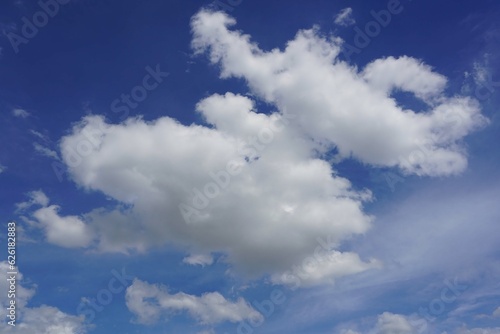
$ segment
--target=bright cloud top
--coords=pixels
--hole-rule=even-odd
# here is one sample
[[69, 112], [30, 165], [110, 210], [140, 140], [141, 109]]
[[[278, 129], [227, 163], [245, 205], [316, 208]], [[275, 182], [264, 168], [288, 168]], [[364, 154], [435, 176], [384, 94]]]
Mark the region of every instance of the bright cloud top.
[[[323, 158], [334, 151], [342, 158], [352, 157], [368, 165], [397, 167], [405, 172], [420, 175], [450, 175], [463, 171], [467, 164], [466, 153], [460, 142], [466, 135], [487, 122], [475, 100], [460, 96], [445, 96], [446, 79], [418, 60], [409, 57], [377, 59], [361, 70], [337, 59], [341, 46], [341, 39], [325, 40], [316, 29], [300, 31], [282, 50], [263, 51], [250, 41], [250, 36], [229, 29], [236, 21], [220, 12], [201, 11], [192, 18], [193, 47], [197, 54], [208, 53], [211, 62], [220, 66], [222, 78], [235, 77], [244, 79], [253, 94], [273, 105], [277, 111], [270, 114], [258, 113], [251, 98], [231, 93], [215, 94], [200, 101], [195, 108], [209, 125], [183, 125], [168, 116], [147, 123], [139, 118], [132, 118], [120, 124], [109, 124], [100, 116], [85, 116], [61, 142], [61, 156], [75, 182], [84, 188], [104, 193], [121, 204], [114, 210], [97, 209], [80, 217], [59, 217], [56, 206], [44, 206], [33, 214], [47, 231], [47, 241], [67, 247], [89, 246], [94, 239], [101, 251], [145, 250], [149, 247], [167, 242], [177, 243], [193, 254], [226, 253], [229, 262], [248, 273], [270, 273], [275, 282], [289, 284], [289, 269], [316, 250], [319, 238], [329, 235], [328, 265], [310, 268], [305, 283], [312, 285], [332, 282], [335, 278], [379, 267], [378, 261], [362, 259], [355, 253], [336, 251], [345, 239], [367, 231], [373, 218], [363, 212], [363, 203], [371, 198], [370, 191], [353, 189], [349, 181], [336, 173]], [[399, 91], [409, 92], [426, 104], [427, 111], [418, 112], [403, 108], [393, 95]], [[64, 238], [65, 232], [80, 238]]]

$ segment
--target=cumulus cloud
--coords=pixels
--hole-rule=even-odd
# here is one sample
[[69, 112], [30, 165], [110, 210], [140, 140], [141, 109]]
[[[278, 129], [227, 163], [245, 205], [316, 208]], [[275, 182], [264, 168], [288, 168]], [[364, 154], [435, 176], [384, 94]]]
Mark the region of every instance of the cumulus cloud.
[[433, 72], [431, 67], [422, 63], [421, 61], [405, 56], [397, 58], [391, 57], [375, 60], [366, 66], [362, 72], [362, 76], [371, 87], [376, 90], [380, 90], [385, 95], [390, 95], [393, 91], [398, 90], [413, 93], [417, 97], [425, 101], [430, 101], [441, 96], [446, 85], [447, 79], [442, 75]]
[[[23, 334], [30, 334], [34, 333], [41, 334], [51, 334], [55, 333], [62, 334], [83, 334], [87, 333], [88, 326], [84, 325], [84, 318], [67, 314], [54, 307], [43, 305], [32, 308], [26, 306], [35, 293], [35, 287], [31, 288], [24, 287], [22, 283], [23, 277], [22, 273], [18, 272], [17, 276], [16, 297], [16, 303], [17, 307], [16, 312], [17, 319], [15, 328], [8, 324], [9, 318], [5, 317], [0, 321], [0, 330], [2, 333]], [[4, 311], [9, 304], [9, 300], [7, 296], [8, 284], [6, 273], [10, 271], [8, 263], [5, 261], [0, 262], [0, 305]]]
[[49, 205], [49, 199], [42, 190], [29, 192], [30, 201], [17, 204], [17, 210], [20, 211], [26, 210], [34, 205], [42, 206], [31, 213], [32, 217], [36, 219], [38, 223], [37, 227], [41, 228], [44, 232], [48, 242], [62, 247], [71, 248], [85, 247], [89, 245], [93, 238], [93, 234], [91, 230], [83, 220], [76, 216], [60, 216], [58, 213], [60, 207], [56, 205]]
[[48, 242], [63, 247], [70, 248], [87, 247], [92, 240], [92, 233], [84, 222], [78, 216], [60, 216], [58, 213], [60, 207], [56, 205], [51, 205], [51, 206], [40, 208], [33, 213], [33, 217], [36, 218], [44, 230]]
[[235, 323], [245, 320], [262, 321], [262, 315], [251, 307], [242, 297], [233, 302], [226, 299], [218, 292], [206, 293], [200, 296], [189, 295], [182, 292], [174, 294], [170, 294], [165, 286], [152, 284], [136, 279], [135, 279], [132, 285], [127, 288], [126, 293], [126, 304], [129, 310], [136, 316], [139, 323], [148, 324], [154, 323], [159, 317], [179, 312], [185, 311], [192, 317], [202, 324], [214, 324], [227, 321]]
[[187, 264], [194, 265], [202, 265], [200, 266], [211, 265], [213, 262], [213, 258], [211, 255], [207, 254], [192, 254], [182, 260], [184, 261], [183, 262]]
[[[329, 163], [310, 157], [310, 143], [294, 140], [290, 131], [285, 128], [273, 131], [274, 126], [283, 127], [278, 121], [284, 117], [278, 114], [266, 115], [249, 110], [230, 109], [229, 112], [241, 113], [243, 117], [227, 116], [234, 124], [226, 129], [222, 117], [210, 112], [212, 107], [221, 101], [229, 104], [252, 105], [247, 97], [229, 94], [209, 98], [199, 104], [201, 112], [207, 111], [209, 121], [221, 126], [220, 130], [195, 125], [184, 126], [167, 117], [148, 123], [138, 119], [132, 119], [123, 124], [111, 125], [98, 116], [88, 117], [73, 129], [73, 134], [62, 139], [62, 155], [74, 180], [88, 189], [98, 190], [121, 202], [131, 204], [135, 221], [141, 221], [144, 232], [124, 235], [124, 240], [137, 239], [123, 244], [140, 248], [169, 241], [195, 246], [207, 252], [223, 251], [229, 254], [229, 260], [251, 271], [260, 271], [286, 269], [316, 247], [316, 238], [325, 235], [332, 235], [338, 244], [343, 238], [368, 230], [371, 218], [362, 212], [362, 201], [368, 198], [369, 194], [352, 190], [349, 181], [334, 174]], [[267, 135], [273, 135], [272, 143], [258, 138], [260, 129], [268, 129]], [[78, 148], [84, 145], [92, 150], [84, 157], [78, 156]], [[179, 204], [185, 204], [192, 212], [184, 213]], [[84, 134], [94, 134], [95, 146]], [[239, 173], [228, 173], [236, 167], [240, 169]], [[294, 150], [287, 149], [295, 141]], [[256, 145], [245, 144], [254, 140]], [[234, 133], [233, 127], [242, 130]], [[113, 234], [112, 228], [106, 233]]]
[[[230, 28], [236, 21], [221, 12], [201, 11], [192, 18], [193, 48], [197, 54], [206, 53], [212, 63], [220, 66], [222, 78], [234, 77], [244, 79], [253, 95], [275, 107], [273, 112], [265, 114], [258, 111], [252, 98], [232, 93], [214, 94], [198, 102], [196, 109], [207, 125], [183, 125], [168, 116], [147, 122], [139, 118], [131, 118], [119, 124], [111, 124], [99, 115], [85, 116], [60, 142], [61, 156], [73, 180], [85, 189], [101, 192], [120, 203], [121, 207], [114, 210], [97, 209], [82, 217], [97, 232], [99, 249], [113, 251], [142, 250], [168, 242], [202, 253], [225, 252], [229, 262], [248, 273], [270, 273], [276, 282], [284, 282], [283, 274], [315, 250], [318, 238], [330, 235], [334, 260], [310, 273], [309, 284], [320, 284], [341, 276], [357, 273], [380, 265], [375, 261], [364, 262], [353, 252], [335, 252], [345, 239], [367, 232], [373, 218], [363, 212], [363, 203], [372, 199], [369, 190], [356, 189], [324, 159], [335, 152], [341, 158], [352, 157], [369, 166], [397, 167], [406, 173], [435, 176], [456, 174], [464, 170], [467, 164], [466, 152], [461, 142], [466, 135], [487, 122], [480, 112], [479, 104], [471, 98], [445, 95], [446, 78], [421, 61], [408, 57], [377, 59], [360, 70], [338, 59], [342, 40], [335, 38], [327, 40], [315, 29], [299, 31], [283, 50], [262, 51], [248, 36]], [[402, 107], [394, 95], [398, 91], [409, 92], [426, 105], [428, 110], [415, 111]], [[45, 208], [44, 213], [57, 217], [55, 208]], [[73, 220], [73, 225], [83, 230], [83, 221]]]
[[[295, 116], [292, 125], [299, 128], [312, 138], [330, 148], [335, 148], [342, 157], [353, 157], [365, 163], [377, 166], [398, 166], [406, 172], [421, 175], [448, 175], [463, 171], [466, 166], [466, 156], [458, 141], [466, 135], [487, 121], [480, 114], [479, 103], [472, 99], [460, 96], [447, 97], [442, 91], [445, 78], [431, 72], [429, 67], [407, 57], [379, 59], [371, 63], [360, 73], [357, 68], [339, 60], [341, 41], [337, 39], [326, 40], [314, 29], [300, 31], [284, 50], [261, 51], [255, 43], [250, 42], [250, 37], [229, 29], [236, 21], [224, 14], [201, 11], [192, 20], [194, 36], [192, 44], [197, 53], [209, 52], [211, 62], [221, 65], [222, 77], [235, 77], [245, 79], [252, 90], [258, 96]], [[418, 98], [433, 97], [436, 103], [422, 113], [402, 108], [390, 94], [394, 88], [411, 92]]]
[[352, 8], [348, 7], [343, 9], [336, 15], [334, 19], [334, 23], [341, 26], [349, 26], [355, 24], [355, 20], [352, 16]]

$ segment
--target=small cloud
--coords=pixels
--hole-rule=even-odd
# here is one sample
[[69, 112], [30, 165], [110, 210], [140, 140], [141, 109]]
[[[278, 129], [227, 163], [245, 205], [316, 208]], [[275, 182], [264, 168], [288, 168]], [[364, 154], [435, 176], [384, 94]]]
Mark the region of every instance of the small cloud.
[[211, 255], [205, 254], [195, 254], [184, 258], [182, 262], [192, 265], [202, 265], [200, 266], [211, 265], [213, 262], [213, 258]]
[[0, 174], [4, 172], [7, 168], [7, 167], [1, 164], [0, 165]]
[[34, 143], [33, 145], [36, 151], [42, 155], [48, 157], [53, 158], [57, 160], [60, 160], [59, 156], [58, 156], [57, 152], [54, 151], [48, 148], [37, 143]]
[[28, 219], [22, 219], [29, 221], [29, 225], [43, 229], [47, 242], [61, 247], [70, 248], [86, 247], [90, 244], [93, 238], [93, 232], [81, 218], [76, 216], [63, 216], [59, 215], [60, 206], [54, 205], [48, 206], [50, 201], [42, 190], [32, 191], [27, 195], [31, 198], [29, 201], [16, 204], [17, 208], [16, 212], [25, 211], [35, 205], [42, 206], [30, 215], [36, 220], [34, 223]]
[[500, 307], [499, 307], [493, 312], [492, 316], [493, 314], [493, 317], [498, 318], [500, 318]]
[[30, 113], [23, 109], [17, 108], [12, 110], [12, 114], [16, 117], [23, 118], [27, 118], [30, 114]]
[[348, 7], [343, 9], [335, 16], [334, 23], [338, 25], [347, 27], [348, 26], [355, 24], [355, 20], [352, 16], [352, 8]]
[[183, 312], [187, 313], [199, 323], [203, 325], [221, 323], [227, 321], [236, 323], [248, 320], [252, 322], [263, 321], [264, 319], [263, 315], [256, 311], [246, 300], [241, 297], [234, 301], [226, 299], [224, 296], [217, 292], [209, 292], [199, 296], [187, 294], [183, 292], [179, 292], [175, 294], [171, 294], [166, 286], [157, 284], [151, 284], [136, 278], [131, 285], [127, 288], [125, 298], [127, 307], [137, 318], [137, 322], [141, 324], [155, 324], [164, 314], [173, 314]]
[[35, 130], [32, 130], [31, 128], [30, 133], [42, 140], [47, 141], [48, 141], [47, 137], [41, 133]]
[[475, 62], [473, 66], [474, 68], [473, 76], [475, 83], [479, 86], [487, 84], [488, 82], [489, 77], [490, 73], [488, 67], [486, 63]]
[[30, 198], [30, 200], [26, 202], [17, 203], [16, 205], [17, 209], [17, 212], [25, 210], [29, 208], [33, 205], [38, 205], [44, 207], [45, 207], [49, 204], [49, 200], [48, 198], [43, 191], [39, 190], [35, 190], [37, 191], [32, 191], [27, 194]]

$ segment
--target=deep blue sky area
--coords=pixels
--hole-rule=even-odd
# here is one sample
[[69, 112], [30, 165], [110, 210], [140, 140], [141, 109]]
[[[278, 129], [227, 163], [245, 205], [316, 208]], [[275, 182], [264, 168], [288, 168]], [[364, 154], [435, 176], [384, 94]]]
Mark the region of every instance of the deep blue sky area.
[[[16, 297], [27, 304], [18, 309], [17, 327], [10, 326], [5, 318], [6, 293], [0, 290], [0, 332], [45, 334], [164, 333], [222, 334], [227, 333], [401, 333], [500, 333], [499, 177], [500, 105], [500, 2], [492, 0], [372, 0], [302, 1], [220, 0], [221, 7], [208, 0], [109, 0], [72, 0], [60, 5], [56, 0], [2, 0], [0, 8], [0, 260], [7, 260], [7, 222], [17, 222], [17, 266], [23, 277], [17, 289], [31, 289], [31, 294]], [[212, 128], [222, 139], [260, 124], [242, 116], [228, 117], [214, 126], [195, 108], [202, 99], [229, 92], [252, 99], [255, 113], [282, 113], [296, 95], [313, 101], [285, 135], [303, 138], [273, 147], [269, 159], [278, 165], [297, 152], [295, 159], [321, 159], [332, 167], [332, 174], [349, 180], [355, 193], [371, 192], [371, 200], [361, 200], [361, 212], [372, 220], [369, 228], [359, 230], [342, 214], [331, 218], [332, 227], [345, 217], [347, 236], [339, 229], [335, 251], [359, 257], [358, 268], [340, 261], [331, 267], [331, 279], [318, 272], [315, 280], [297, 289], [276, 278], [283, 271], [277, 254], [264, 255], [261, 266], [251, 261], [263, 249], [288, 249], [282, 266], [306, 259], [306, 246], [321, 230], [322, 189], [314, 183], [321, 172], [292, 174], [299, 185], [290, 195], [310, 204], [304, 216], [290, 209], [305, 224], [266, 231], [262, 218], [277, 196], [287, 194], [288, 183], [277, 182], [269, 169], [244, 174], [256, 187], [234, 186], [232, 198], [242, 206], [228, 204], [227, 215], [213, 216], [213, 230], [177, 225], [173, 187], [190, 187], [203, 178], [183, 172], [205, 168], [225, 154], [224, 147], [203, 150], [182, 168], [175, 159], [196, 152], [194, 147], [215, 139], [187, 135], [197, 127]], [[328, 66], [348, 68], [353, 78], [372, 88], [345, 92], [351, 81], [332, 84], [343, 71], [318, 71], [328, 77], [313, 90], [309, 71], [293, 72], [304, 60], [295, 54], [283, 68], [264, 75], [275, 63], [258, 63], [258, 55], [282, 52], [301, 30], [313, 29], [329, 46], [342, 45], [340, 54]], [[467, 164], [459, 170], [436, 159], [433, 172], [415, 172], [388, 158], [372, 158], [367, 146], [386, 153], [413, 136], [431, 141], [432, 155], [439, 145], [460, 155]], [[73, 170], [62, 150], [86, 118], [98, 115], [124, 133], [119, 147], [110, 131], [105, 138], [108, 152]], [[381, 137], [395, 135], [387, 141], [372, 139], [357, 147], [355, 134], [372, 133], [393, 121], [364, 123], [376, 107], [367, 95], [391, 99], [404, 117], [415, 110], [414, 123], [381, 131]], [[101, 311], [92, 312], [88, 302], [108, 288], [114, 273], [124, 270], [130, 275]], [[449, 127], [417, 128], [420, 118], [442, 103], [456, 123]], [[170, 136], [164, 129], [151, 136], [132, 129], [140, 117], [150, 129], [159, 120], [171, 119], [186, 127]], [[58, 3], [55, 13], [32, 37], [25, 37], [26, 21], [32, 22], [45, 3]], [[411, 59], [406, 66], [388, 65], [374, 84], [362, 72], [373, 60]], [[156, 87], [132, 107], [119, 99], [143, 84], [147, 75]], [[330, 112], [342, 115], [330, 122], [313, 112], [323, 98], [335, 100], [344, 101]], [[228, 28], [234, 39], [226, 44], [216, 19], [215, 8], [237, 22]], [[79, 246], [68, 245], [63, 234], [75, 228], [92, 234]], [[196, 55], [191, 45], [196, 31], [208, 39], [212, 48]], [[289, 77], [274, 80], [276, 73], [289, 70], [303, 90], [282, 89]], [[269, 299], [275, 290], [285, 299], [268, 314], [258, 304]], [[199, 31], [191, 25], [194, 16], [207, 9], [211, 16]], [[374, 17], [392, 6], [399, 8], [383, 26]], [[255, 219], [239, 234], [230, 219], [243, 221], [255, 214]], [[260, 48], [250, 61], [242, 46], [248, 40]], [[151, 197], [143, 203], [123, 201], [124, 194]], [[466, 98], [477, 111], [475, 121], [466, 118]], [[308, 140], [329, 147], [323, 153], [302, 144]], [[135, 161], [128, 174], [106, 169], [129, 164]], [[250, 325], [252, 310], [261, 313], [262, 324]], [[223, 54], [221, 62], [211, 63], [209, 50]], [[276, 238], [291, 238], [271, 246], [265, 237], [271, 234]], [[452, 300], [441, 294], [455, 280]], [[102, 248], [116, 241], [125, 247], [119, 251]], [[454, 98], [464, 98], [458, 108], [445, 105]], [[418, 66], [418, 74], [404, 76], [411, 66]], [[428, 101], [417, 90], [433, 90]], [[450, 141], [436, 142], [437, 135], [454, 137]], [[357, 107], [350, 108], [343, 96], [350, 96]], [[180, 306], [187, 295], [195, 306]], [[366, 33], [371, 23], [379, 28], [375, 34]], [[385, 83], [395, 78], [393, 87], [384, 92]], [[344, 144], [349, 154], [337, 157]], [[225, 65], [232, 75], [221, 78]], [[153, 71], [164, 73], [154, 82]], [[243, 237], [227, 239], [232, 232]], [[63, 316], [52, 316], [57, 308]], [[360, 32], [366, 36], [360, 46]], [[13, 35], [24, 40], [16, 44]], [[367, 262], [374, 266], [362, 270]]]

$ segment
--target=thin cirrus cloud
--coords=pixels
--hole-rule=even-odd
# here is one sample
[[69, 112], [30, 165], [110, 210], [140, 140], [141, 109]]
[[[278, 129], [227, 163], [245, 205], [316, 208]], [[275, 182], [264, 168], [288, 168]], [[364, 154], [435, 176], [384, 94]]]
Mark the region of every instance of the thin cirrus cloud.
[[[229, 93], [209, 96], [198, 103], [196, 109], [208, 125], [183, 125], [168, 116], [147, 122], [139, 118], [131, 118], [120, 124], [108, 124], [101, 115], [85, 116], [60, 143], [61, 156], [74, 182], [86, 189], [101, 192], [120, 203], [115, 211], [99, 208], [72, 220], [73, 231], [81, 231], [85, 237], [74, 241], [80, 246], [90, 246], [93, 239], [101, 251], [144, 251], [155, 245], [174, 243], [191, 252], [224, 252], [228, 262], [244, 273], [271, 274], [275, 282], [286, 284], [284, 276], [289, 268], [314, 251], [321, 236], [332, 236], [329, 251], [337, 259], [325, 267], [317, 266], [310, 274], [310, 285], [332, 283], [336, 278], [380, 267], [380, 262], [361, 258], [357, 253], [337, 251], [344, 240], [368, 232], [373, 218], [364, 212], [363, 204], [372, 199], [369, 189], [353, 189], [349, 180], [339, 175], [325, 158], [334, 151], [340, 158], [353, 158], [371, 167], [395, 167], [406, 173], [424, 176], [446, 176], [462, 172], [467, 166], [466, 152], [460, 140], [489, 122], [481, 113], [479, 103], [470, 97], [445, 95], [446, 78], [421, 61], [410, 57], [376, 59], [361, 70], [337, 58], [342, 46], [341, 39], [326, 40], [314, 29], [299, 31], [283, 50], [262, 51], [249, 36], [230, 28], [237, 22], [226, 14], [202, 10], [191, 19], [192, 47], [197, 55], [207, 55], [211, 63], [220, 66], [221, 78], [236, 77], [244, 80], [254, 95], [275, 107], [272, 114], [259, 113], [250, 97]], [[409, 92], [424, 103], [427, 109], [419, 112], [404, 108], [394, 96], [395, 91]], [[36, 219], [60, 218], [55, 206], [41, 208]], [[230, 163], [241, 172], [233, 174], [227, 172]], [[59, 236], [46, 239], [60, 244]]]
[[23, 109], [19, 108], [16, 108], [12, 110], [12, 115], [19, 118], [26, 118], [31, 115], [30, 114], [29, 112]]
[[336, 15], [334, 19], [334, 23], [341, 26], [349, 26], [355, 24], [355, 20], [352, 16], [353, 11], [352, 8], [348, 7], [343, 9]]

